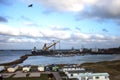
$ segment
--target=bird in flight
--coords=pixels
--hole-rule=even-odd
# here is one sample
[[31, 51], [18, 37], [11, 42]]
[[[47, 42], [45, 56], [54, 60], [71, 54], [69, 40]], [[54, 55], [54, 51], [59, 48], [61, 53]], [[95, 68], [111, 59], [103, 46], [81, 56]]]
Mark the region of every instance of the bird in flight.
[[28, 7], [32, 7], [33, 5], [34, 4], [30, 4], [29, 6], [28, 4]]

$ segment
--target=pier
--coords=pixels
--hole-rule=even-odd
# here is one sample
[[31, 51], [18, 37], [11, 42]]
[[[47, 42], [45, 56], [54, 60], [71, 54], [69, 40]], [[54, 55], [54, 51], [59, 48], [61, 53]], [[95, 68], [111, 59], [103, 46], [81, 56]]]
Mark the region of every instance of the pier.
[[18, 59], [14, 61], [5, 63], [1, 63], [0, 66], [3, 65], [5, 66], [17, 64], [21, 63], [25, 60], [30, 56], [33, 54], [26, 54], [22, 56]]

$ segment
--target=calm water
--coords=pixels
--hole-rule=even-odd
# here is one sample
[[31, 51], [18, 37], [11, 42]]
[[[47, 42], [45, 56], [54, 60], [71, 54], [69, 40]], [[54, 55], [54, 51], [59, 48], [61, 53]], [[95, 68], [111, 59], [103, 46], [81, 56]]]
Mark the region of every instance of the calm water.
[[18, 58], [25, 54], [30, 53], [30, 51], [11, 51], [7, 50], [5, 51], [0, 51], [0, 63], [8, 62], [13, 61], [17, 59], [20, 59]]
[[[113, 54], [115, 55], [86, 55], [82, 56], [84, 55], [81, 55], [77, 56], [79, 55], [68, 57], [56, 57], [48, 56], [50, 57], [46, 56], [32, 56], [30, 57], [21, 64], [22, 65], [30, 64], [33, 65], [48, 64], [79, 64], [87, 62], [92, 62], [107, 61], [116, 60], [120, 60], [120, 55]], [[21, 56], [25, 54], [27, 54], [31, 52], [29, 51], [0, 51], [0, 63], [9, 62], [17, 59]]]
[[32, 56], [30, 57], [22, 63], [22, 65], [29, 64], [33, 65], [48, 64], [79, 64], [87, 62], [95, 62], [104, 61], [119, 60], [120, 59], [120, 55], [83, 55], [85, 56], [80, 55], [79, 56], [65, 57], [53, 57], [39, 56]]

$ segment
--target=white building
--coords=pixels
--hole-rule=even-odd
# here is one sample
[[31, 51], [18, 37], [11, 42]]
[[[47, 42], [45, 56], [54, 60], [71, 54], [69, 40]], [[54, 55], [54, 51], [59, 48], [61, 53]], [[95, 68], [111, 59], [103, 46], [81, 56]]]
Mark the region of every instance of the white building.
[[13, 65], [7, 68], [8, 73], [9, 72], [14, 72], [18, 69], [18, 65]]
[[25, 65], [24, 67], [23, 65], [22, 71], [25, 72], [29, 72], [31, 68], [31, 66], [29, 65]]
[[64, 66], [62, 70], [63, 72], [72, 71], [85, 71], [85, 69], [83, 68], [70, 66], [66, 66], [65, 67]]
[[45, 71], [45, 67], [43, 66], [38, 66], [38, 71], [43, 71], [41, 72]]
[[82, 52], [83, 52], [83, 48], [80, 48], [79, 51]]
[[6, 69], [5, 68], [4, 66], [0, 66], [0, 72]]
[[34, 48], [35, 49], [31, 50], [37, 52], [37, 48], [35, 46]]
[[109, 80], [109, 74], [107, 73], [91, 73], [85, 72], [87, 73], [83, 72], [84, 73], [79, 72], [79, 73], [75, 71], [76, 72], [72, 71], [68, 71], [67, 73], [66, 71], [66, 76], [67, 74], [68, 78], [73, 79], [71, 78], [76, 78], [76, 80]]
[[94, 52], [98, 52], [98, 48], [92, 48], [92, 50], [90, 51]]

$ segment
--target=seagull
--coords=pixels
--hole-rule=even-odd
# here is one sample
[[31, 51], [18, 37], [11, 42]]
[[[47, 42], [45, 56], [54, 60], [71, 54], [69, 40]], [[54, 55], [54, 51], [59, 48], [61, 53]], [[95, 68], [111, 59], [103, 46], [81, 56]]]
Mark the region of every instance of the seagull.
[[28, 7], [32, 7], [33, 5], [34, 4], [30, 4], [29, 6], [28, 4]]

